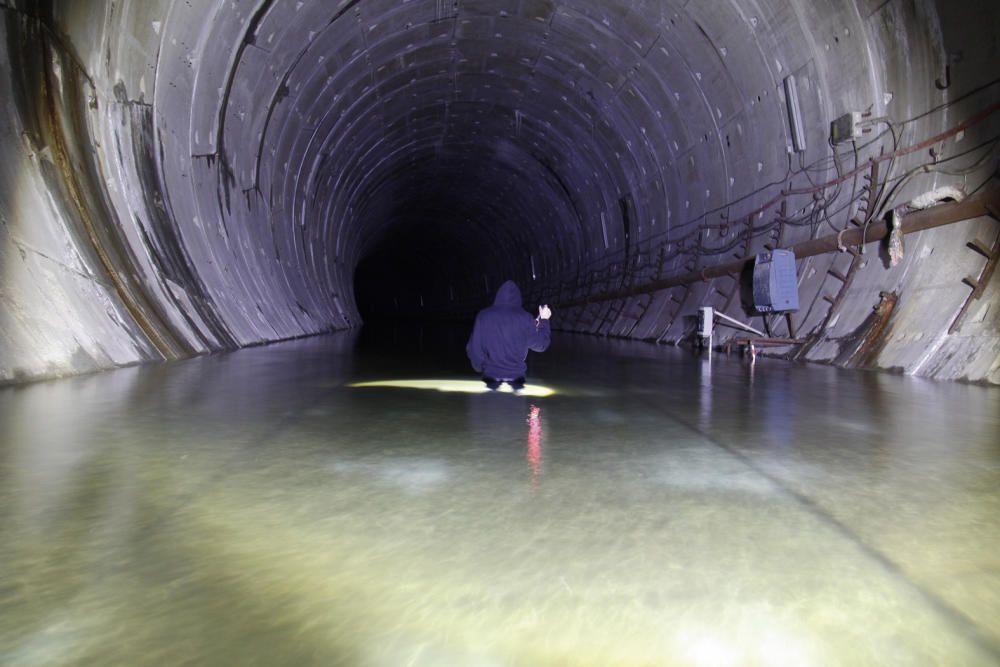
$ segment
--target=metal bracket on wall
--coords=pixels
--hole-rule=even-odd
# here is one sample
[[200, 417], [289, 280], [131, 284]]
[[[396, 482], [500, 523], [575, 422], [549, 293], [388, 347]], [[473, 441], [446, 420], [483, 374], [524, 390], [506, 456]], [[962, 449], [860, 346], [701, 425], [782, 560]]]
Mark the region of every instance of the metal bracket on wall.
[[[972, 304], [981, 297], [1000, 260], [1000, 231], [991, 248], [977, 238], [967, 243], [967, 247], [985, 257], [987, 261], [980, 272], [978, 277], [967, 276], [961, 281], [970, 286], [972, 290], [949, 329], [949, 334], [954, 334], [961, 331], [962, 324]], [[990, 213], [997, 220], [996, 212], [991, 208]]]
[[663, 343], [677, 318], [680, 316], [685, 307], [688, 297], [691, 293], [691, 284], [683, 285], [683, 292], [681, 298], [676, 298], [675, 294], [671, 293], [668, 304], [675, 304], [675, 307], [671, 313], [667, 322], [663, 328], [662, 332], [655, 340], [656, 343]]

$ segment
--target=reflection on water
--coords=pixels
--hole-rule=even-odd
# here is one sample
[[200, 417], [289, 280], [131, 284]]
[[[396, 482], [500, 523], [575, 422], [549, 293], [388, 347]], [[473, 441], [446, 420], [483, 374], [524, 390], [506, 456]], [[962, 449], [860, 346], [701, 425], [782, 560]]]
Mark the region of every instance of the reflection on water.
[[998, 664], [1000, 638], [1000, 392], [989, 388], [931, 383], [893, 376], [716, 356], [710, 363], [664, 347], [563, 337], [534, 361], [529, 381], [561, 390], [547, 397], [414, 390], [401, 386], [353, 388], [354, 383], [461, 376], [463, 333], [374, 336], [360, 342], [336, 336], [0, 391], [0, 664], [632, 665]]
[[541, 467], [542, 455], [542, 435], [541, 410], [538, 406], [531, 405], [528, 417], [528, 423], [529, 427], [528, 431], [527, 450], [526, 458], [531, 470], [532, 489], [537, 489], [538, 481]]
[[[436, 379], [422, 379], [418, 380], [384, 380], [353, 383], [349, 386], [356, 388], [387, 388], [432, 390], [442, 392], [477, 394], [487, 394], [493, 392], [482, 381], [470, 380]], [[519, 389], [514, 389], [509, 383], [502, 383], [495, 392], [534, 397], [547, 397], [557, 393], [552, 388], [535, 384], [529, 384]]]

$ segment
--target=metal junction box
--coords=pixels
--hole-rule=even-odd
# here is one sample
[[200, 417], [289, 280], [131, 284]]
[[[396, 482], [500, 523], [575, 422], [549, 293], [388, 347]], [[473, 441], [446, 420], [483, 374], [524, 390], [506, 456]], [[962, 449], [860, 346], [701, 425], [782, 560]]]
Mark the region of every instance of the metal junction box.
[[796, 311], [799, 307], [797, 277], [794, 253], [788, 249], [757, 254], [753, 274], [753, 295], [755, 309], [760, 312]]
[[831, 127], [830, 138], [833, 144], [838, 144], [859, 139], [862, 135], [862, 131], [861, 122], [863, 117], [861, 112], [849, 112], [838, 118], [831, 123]]

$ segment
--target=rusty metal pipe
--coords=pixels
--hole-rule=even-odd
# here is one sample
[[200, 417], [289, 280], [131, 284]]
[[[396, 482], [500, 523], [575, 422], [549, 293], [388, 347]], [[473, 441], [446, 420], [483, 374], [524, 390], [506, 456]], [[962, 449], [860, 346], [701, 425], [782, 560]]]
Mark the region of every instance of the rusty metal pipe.
[[[990, 214], [990, 209], [997, 210], [1000, 206], [1000, 188], [990, 188], [960, 201], [942, 204], [906, 215], [902, 222], [902, 233], [909, 234]], [[755, 256], [747, 256], [739, 259], [714, 265], [703, 269], [674, 275], [631, 288], [609, 291], [567, 301], [559, 304], [562, 308], [591, 303], [624, 298], [721, 277], [741, 272], [746, 265], [755, 260]], [[889, 226], [884, 220], [871, 222], [867, 227], [850, 228], [838, 233], [794, 244], [787, 249], [794, 251], [797, 258], [809, 257], [836, 251], [845, 246], [854, 246], [881, 241], [889, 234]]]

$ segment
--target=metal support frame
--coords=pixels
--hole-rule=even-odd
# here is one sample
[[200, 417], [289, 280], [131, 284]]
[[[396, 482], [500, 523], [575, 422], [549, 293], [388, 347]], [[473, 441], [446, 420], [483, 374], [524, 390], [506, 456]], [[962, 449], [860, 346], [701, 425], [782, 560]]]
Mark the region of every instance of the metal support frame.
[[[971, 305], [981, 297], [1000, 260], [1000, 231], [991, 248], [977, 238], [967, 243], [967, 247], [981, 255], [987, 260], [978, 277], [967, 276], [962, 281], [973, 289], [972, 290], [949, 329], [949, 334], [958, 333]], [[996, 220], [1000, 221], [1000, 211], [990, 206], [989, 212]]]
[[724, 313], [719, 311], [715, 311], [714, 316], [721, 319], [734, 326], [750, 332], [762, 337], [766, 337], [764, 333], [727, 315]]

